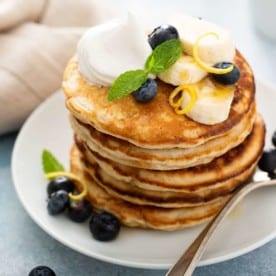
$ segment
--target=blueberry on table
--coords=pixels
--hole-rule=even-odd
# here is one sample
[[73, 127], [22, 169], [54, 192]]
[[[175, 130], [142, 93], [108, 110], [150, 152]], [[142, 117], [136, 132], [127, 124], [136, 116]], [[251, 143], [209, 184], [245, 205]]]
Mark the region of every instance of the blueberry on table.
[[275, 147], [276, 147], [276, 132], [275, 130], [272, 136], [272, 142]]
[[258, 164], [258, 165], [260, 169], [269, 173], [272, 175], [272, 174], [276, 173], [276, 149], [271, 149], [273, 150], [268, 150], [264, 151], [260, 160]]
[[119, 232], [120, 228], [120, 221], [113, 215], [107, 212], [102, 212], [104, 213], [97, 214], [93, 214], [89, 224], [91, 233], [96, 240], [103, 241], [108, 241], [112, 240], [116, 238]]
[[92, 212], [92, 207], [89, 201], [85, 199], [77, 201], [72, 201], [68, 209], [68, 215], [71, 220], [75, 222], [83, 222], [85, 221], [91, 216]]
[[154, 29], [152, 33], [149, 35], [148, 40], [149, 43], [152, 49], [156, 48], [159, 45], [167, 40], [174, 39], [178, 39], [179, 37], [177, 29], [173, 26], [169, 25], [161, 25]]
[[146, 103], [150, 101], [156, 96], [157, 92], [157, 84], [155, 80], [154, 79], [148, 78], [146, 82], [138, 89], [136, 91], [132, 92], [132, 96], [136, 99], [135, 100], [141, 103]]
[[63, 212], [69, 205], [69, 197], [67, 191], [63, 190], [59, 190], [59, 191], [52, 193], [49, 199], [48, 200], [47, 208], [50, 215], [57, 215]]
[[68, 192], [73, 192], [74, 190], [74, 183], [68, 178], [64, 176], [59, 176], [55, 178], [48, 183], [47, 190], [48, 196], [49, 196], [53, 193], [59, 190], [64, 190]]
[[213, 79], [219, 83], [225, 85], [232, 85], [236, 83], [240, 78], [240, 72], [237, 66], [234, 64], [230, 62], [222, 62], [215, 64], [214, 67], [220, 69], [226, 69], [230, 67], [232, 65], [234, 66], [233, 70], [228, 73], [224, 74], [212, 74]]
[[50, 268], [46, 266], [38, 266], [34, 268], [30, 271], [29, 276], [56, 276], [55, 272]]

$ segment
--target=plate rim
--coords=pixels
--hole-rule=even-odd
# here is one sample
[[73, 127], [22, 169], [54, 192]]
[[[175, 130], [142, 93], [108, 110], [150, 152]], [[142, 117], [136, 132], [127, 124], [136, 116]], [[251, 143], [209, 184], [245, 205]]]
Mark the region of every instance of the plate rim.
[[[16, 161], [17, 153], [20, 147], [21, 136], [23, 136], [25, 131], [32, 123], [32, 121], [40, 111], [46, 105], [56, 97], [57, 97], [58, 93], [61, 93], [61, 89], [59, 89], [47, 98], [30, 114], [21, 128], [16, 138], [12, 152], [11, 161], [11, 169], [12, 181], [18, 198], [27, 213], [38, 226], [49, 235], [57, 241], [74, 250], [87, 256], [92, 257], [98, 260], [103, 261], [114, 264], [130, 267], [136, 268], [151, 269], [167, 269], [173, 264], [169, 263], [165, 263], [161, 264], [153, 263], [139, 262], [133, 260], [121, 259], [104, 255], [103, 253], [98, 253], [94, 251], [90, 251], [81, 247], [79, 247], [72, 242], [69, 242], [56, 234], [51, 230], [52, 229], [36, 218], [31, 209], [25, 202], [22, 195], [19, 191], [18, 187], [18, 183], [20, 182], [17, 178], [15, 165]], [[210, 265], [230, 260], [239, 256], [243, 255], [260, 247], [275, 238], [276, 238], [276, 229], [268, 235], [254, 243], [244, 247], [244, 248], [216, 257], [208, 258], [199, 262], [197, 266], [203, 266]], [[256, 86], [260, 85], [265, 87], [271, 90], [276, 92], [276, 86], [272, 82], [258, 78], [256, 81]]]

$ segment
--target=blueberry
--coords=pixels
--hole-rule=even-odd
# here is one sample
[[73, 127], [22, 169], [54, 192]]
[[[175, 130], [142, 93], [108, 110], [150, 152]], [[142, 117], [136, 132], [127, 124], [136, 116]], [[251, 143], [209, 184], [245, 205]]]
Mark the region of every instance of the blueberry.
[[69, 203], [69, 197], [67, 191], [63, 190], [59, 190], [59, 191], [52, 193], [48, 201], [47, 210], [48, 208], [48, 213], [51, 215], [56, 215], [62, 213], [68, 207]]
[[88, 219], [91, 215], [92, 211], [92, 207], [89, 201], [85, 199], [75, 202], [73, 201], [70, 205], [68, 211], [68, 215], [71, 220], [75, 222], [83, 222]]
[[149, 102], [150, 101], [156, 96], [157, 92], [157, 84], [155, 80], [150, 78], [148, 78], [146, 82], [137, 90], [133, 92], [132, 93], [132, 94], [136, 101], [143, 103]]
[[46, 266], [38, 266], [34, 268], [30, 271], [29, 276], [56, 276], [55, 272], [50, 268]]
[[262, 170], [267, 172], [271, 174], [276, 173], [276, 149], [271, 150], [265, 151], [264, 151], [260, 160], [258, 164], [259, 168]]
[[276, 172], [272, 172], [268, 173], [269, 178], [273, 180], [276, 179]]
[[272, 142], [275, 147], [276, 147], [276, 131], [274, 131], [272, 138]]
[[173, 26], [169, 25], [161, 25], [154, 29], [152, 33], [149, 35], [148, 40], [149, 43], [152, 49], [153, 49], [159, 45], [167, 40], [173, 39], [177, 39], [179, 37], [177, 29]]
[[97, 214], [93, 214], [91, 219], [90, 222], [90, 230], [96, 240], [103, 241], [108, 241], [112, 240], [116, 238], [119, 232], [120, 228], [120, 223], [118, 219], [113, 215], [107, 212], [102, 212], [104, 213]]
[[74, 188], [74, 185], [72, 181], [68, 178], [64, 176], [59, 176], [57, 177], [48, 183], [47, 190], [48, 196], [49, 196], [53, 193], [59, 190], [64, 190], [68, 192], [73, 192]]
[[218, 82], [219, 83], [226, 85], [232, 85], [236, 83], [240, 78], [240, 72], [237, 66], [234, 64], [230, 62], [222, 62], [215, 64], [215, 68], [223, 69], [227, 69], [229, 67], [233, 64], [234, 67], [232, 71], [228, 73], [224, 74], [212, 74], [214, 80]]

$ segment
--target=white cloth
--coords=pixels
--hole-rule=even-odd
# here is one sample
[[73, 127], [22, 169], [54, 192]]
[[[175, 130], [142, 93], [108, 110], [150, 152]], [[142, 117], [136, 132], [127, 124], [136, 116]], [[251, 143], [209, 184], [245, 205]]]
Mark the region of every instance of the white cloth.
[[85, 27], [91, 26], [109, 19], [115, 16], [113, 9], [109, 0], [20, 0], [0, 0], [0, 80], [1, 84], [0, 95], [0, 135], [9, 131], [18, 129], [33, 109], [48, 96], [54, 92], [60, 87], [65, 66], [68, 61], [75, 51], [77, 42], [85, 30]]

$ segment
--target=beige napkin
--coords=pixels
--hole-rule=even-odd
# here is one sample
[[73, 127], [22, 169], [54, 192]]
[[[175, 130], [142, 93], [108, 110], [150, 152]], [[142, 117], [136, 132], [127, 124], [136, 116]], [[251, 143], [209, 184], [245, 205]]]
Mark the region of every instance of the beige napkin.
[[61, 84], [64, 68], [70, 57], [74, 54], [78, 40], [88, 26], [91, 26], [112, 18], [115, 14], [111, 5], [111, 1], [105, 0], [98, 1], [88, 0], [0, 0], [0, 80], [1, 84], [0, 93], [0, 135], [9, 131], [18, 129], [33, 109], [48, 96], [57, 90]]

